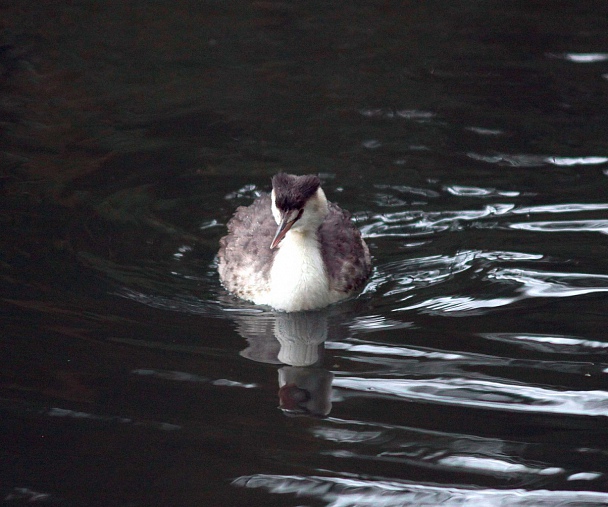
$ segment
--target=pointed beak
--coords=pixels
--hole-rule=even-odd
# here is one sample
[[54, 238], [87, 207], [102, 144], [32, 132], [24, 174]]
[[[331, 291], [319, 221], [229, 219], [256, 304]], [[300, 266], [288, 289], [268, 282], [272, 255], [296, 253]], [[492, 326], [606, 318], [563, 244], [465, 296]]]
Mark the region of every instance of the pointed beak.
[[275, 235], [270, 245], [270, 249], [276, 248], [286, 234], [291, 228], [295, 222], [295, 220], [290, 220], [290, 215], [286, 213], [282, 215], [281, 221], [278, 227]]
[[278, 226], [276, 233], [270, 245], [270, 249], [276, 248], [287, 233], [295, 223], [302, 215], [302, 211], [301, 209], [295, 217], [293, 212], [281, 212], [281, 221]]

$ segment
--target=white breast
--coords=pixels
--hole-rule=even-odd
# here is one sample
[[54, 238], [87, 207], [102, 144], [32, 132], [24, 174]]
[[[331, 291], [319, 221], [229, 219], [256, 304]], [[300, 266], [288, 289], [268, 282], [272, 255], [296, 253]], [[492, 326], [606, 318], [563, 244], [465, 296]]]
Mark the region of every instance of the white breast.
[[290, 231], [281, 242], [270, 273], [270, 291], [268, 296], [269, 300], [265, 303], [279, 310], [288, 311], [298, 311], [314, 309], [326, 306], [336, 300], [336, 294], [332, 295], [316, 235]]

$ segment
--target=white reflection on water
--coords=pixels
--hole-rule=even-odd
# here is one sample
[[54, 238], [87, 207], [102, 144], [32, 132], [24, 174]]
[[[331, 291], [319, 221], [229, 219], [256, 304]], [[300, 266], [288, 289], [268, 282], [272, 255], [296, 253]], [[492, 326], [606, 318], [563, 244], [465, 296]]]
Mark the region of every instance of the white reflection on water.
[[548, 53], [547, 56], [551, 58], [561, 59], [576, 63], [592, 63], [608, 61], [608, 53], [581, 53], [570, 52], [566, 53]]
[[561, 391], [527, 385], [505, 384], [497, 382], [462, 378], [443, 379], [435, 378], [422, 380], [349, 377], [336, 377], [333, 384], [334, 388], [340, 388], [366, 394], [393, 396], [410, 401], [421, 401], [444, 404], [511, 411], [547, 414], [552, 413], [560, 414], [608, 416], [608, 392], [599, 390], [587, 391]]
[[608, 220], [573, 220], [571, 221], [545, 221], [522, 223], [512, 223], [508, 226], [513, 229], [517, 229], [530, 231], [547, 232], [599, 232], [603, 234], [608, 234]]
[[504, 133], [505, 132], [499, 129], [491, 129], [480, 127], [466, 127], [465, 129], [478, 134], [481, 135], [492, 136], [496, 136], [500, 135]]
[[411, 328], [414, 325], [410, 322], [406, 322], [389, 319], [381, 315], [371, 315], [365, 316], [355, 317], [349, 327], [352, 331], [365, 331], [369, 330], [378, 331], [378, 330], [399, 329]]
[[239, 189], [226, 195], [225, 198], [226, 200], [230, 200], [246, 198], [253, 199], [260, 197], [262, 193], [255, 185], [251, 184], [247, 184]]
[[388, 108], [367, 108], [359, 110], [359, 113], [366, 118], [389, 119], [394, 119], [396, 118], [401, 119], [422, 121], [434, 118], [436, 114], [430, 111], [401, 109], [400, 110]]
[[547, 157], [547, 162], [559, 166], [589, 165], [594, 165], [603, 164], [608, 162], [608, 157], [597, 157], [591, 156], [589, 157]]
[[366, 148], [371, 150], [379, 148], [382, 146], [382, 142], [376, 139], [369, 139], [362, 142], [362, 146]]
[[[422, 235], [428, 235], [448, 230], [458, 230], [463, 228], [463, 224], [479, 222], [496, 217], [505, 217], [511, 215], [524, 215], [548, 213], [555, 214], [600, 211], [608, 210], [608, 203], [566, 203], [516, 207], [513, 203], [495, 203], [479, 209], [450, 211], [437, 211], [427, 212], [414, 209], [377, 214], [367, 219], [367, 223], [359, 226], [365, 238], [391, 238], [398, 237], [409, 238]], [[506, 226], [513, 229], [553, 232], [582, 231], [600, 232], [605, 233], [608, 226], [608, 220], [602, 219], [531, 222], [512, 223]], [[445, 188], [448, 193], [460, 197], [494, 197], [517, 196], [518, 192], [503, 191], [490, 188], [458, 186], [454, 185]], [[376, 198], [387, 208], [404, 206], [406, 201], [393, 195], [383, 194]], [[403, 192], [411, 193], [418, 190], [404, 189]], [[426, 197], [432, 197], [428, 191]]]
[[367, 424], [356, 421], [331, 418], [331, 426], [318, 425], [312, 432], [316, 437], [334, 443], [329, 450], [322, 451], [325, 455], [349, 460], [351, 469], [357, 469], [364, 462], [372, 460], [397, 467], [413, 467], [420, 469], [431, 470], [434, 475], [454, 472], [480, 475], [506, 481], [513, 487], [514, 481], [520, 484], [526, 483], [530, 490], [534, 484], [546, 484], [546, 478], [550, 477], [553, 482], [566, 480], [595, 480], [601, 478], [602, 474], [591, 470], [571, 469], [556, 465], [552, 466], [542, 461], [526, 459], [522, 456], [536, 454], [543, 445], [426, 430], [389, 424]]
[[[417, 287], [438, 284], [474, 267], [488, 266], [492, 264], [515, 261], [532, 261], [542, 259], [542, 255], [518, 252], [500, 251], [492, 251], [488, 252], [472, 251], [461, 251], [452, 256], [440, 255], [408, 259], [386, 264], [380, 267], [369, 285], [376, 291], [380, 285], [392, 284], [393, 286], [384, 290], [384, 297], [399, 296], [401, 302], [413, 297], [410, 292]], [[483, 303], [478, 304], [480, 300], [473, 298], [464, 298], [456, 300], [452, 297], [442, 297], [428, 300], [419, 304], [393, 309], [395, 311], [417, 308], [437, 309], [468, 310], [482, 307]], [[500, 301], [489, 300], [485, 307], [501, 306], [510, 302], [520, 296], [511, 289], [512, 295], [502, 297], [510, 300]]]
[[241, 388], [250, 389], [258, 388], [260, 385], [253, 383], [244, 383], [232, 380], [226, 379], [221, 378], [213, 381], [212, 384], [216, 386], [231, 387], [237, 387]]
[[382, 438], [384, 434], [384, 431], [358, 431], [335, 427], [316, 427], [313, 432], [318, 438], [322, 438], [329, 441], [344, 443], [354, 443], [374, 441]]
[[508, 297], [488, 299], [476, 298], [469, 296], [445, 296], [441, 297], [432, 298], [417, 304], [393, 309], [394, 312], [420, 309], [424, 309], [429, 313], [456, 312], [468, 315], [478, 314], [481, 310], [505, 306], [517, 301], [520, 297]]
[[493, 204], [478, 210], [466, 210], [435, 212], [408, 211], [382, 214], [373, 216], [369, 223], [361, 226], [360, 229], [365, 238], [392, 237], [402, 237], [407, 238], [419, 235], [427, 235], [443, 231], [462, 228], [460, 222], [470, 222], [493, 216], [505, 215], [514, 208], [514, 204]]
[[[349, 354], [340, 354], [340, 357], [356, 362], [360, 372], [363, 365], [367, 365], [367, 376], [388, 374], [392, 377], [401, 378], [425, 378], [438, 377], [442, 378], [470, 376], [478, 380], [502, 383], [504, 379], [491, 374], [484, 374], [488, 367], [503, 369], [517, 368], [579, 376], [596, 375], [607, 372], [601, 358], [592, 362], [583, 358], [578, 361], [555, 360], [549, 357], [545, 360], [533, 359], [520, 359], [516, 351], [513, 355], [495, 355], [466, 352], [460, 353], [422, 348], [411, 348], [386, 345], [351, 338], [347, 341], [327, 341], [326, 350], [345, 351]], [[485, 338], [511, 344], [545, 353], [582, 355], [601, 354], [608, 350], [608, 343], [590, 342], [597, 345], [597, 350], [570, 345], [566, 347], [539, 343], [530, 344], [511, 338], [505, 333], [499, 336], [488, 334], [481, 334]]]
[[608, 493], [585, 491], [561, 491], [514, 489], [505, 490], [446, 487], [419, 484], [407, 481], [367, 480], [353, 478], [335, 477], [257, 474], [239, 477], [233, 481], [232, 485], [249, 488], [261, 488], [273, 493], [311, 497], [326, 503], [327, 507], [436, 507], [440, 505], [450, 507], [557, 507], [579, 507], [583, 505], [587, 507], [604, 506], [608, 504]]
[[475, 457], [477, 456], [454, 455], [439, 459], [438, 464], [446, 466], [474, 471], [480, 473], [493, 475], [498, 474], [502, 475], [523, 474], [554, 475], [564, 473], [564, 469], [559, 467], [549, 467], [545, 468], [537, 467], [532, 467], [519, 463], [515, 463], [504, 460]]
[[421, 358], [422, 357], [432, 359], [448, 360], [465, 359], [467, 356], [459, 354], [419, 350], [410, 348], [393, 346], [384, 346], [371, 343], [357, 344], [353, 344], [345, 342], [326, 342], [325, 348], [329, 350], [347, 350], [353, 353], [359, 353], [388, 356], [411, 357]]
[[216, 227], [223, 227], [223, 223], [222, 225], [218, 220], [214, 219], [204, 220], [199, 226], [199, 230], [204, 231], [204, 230]]
[[556, 204], [514, 208], [510, 213], [517, 214], [548, 213], [566, 213], [570, 212], [593, 211], [604, 210], [608, 209], [608, 203], [568, 203], [564, 204]]
[[464, 315], [470, 315], [477, 314], [488, 308], [502, 307], [527, 298], [552, 297], [569, 297], [597, 293], [608, 292], [608, 275], [585, 273], [573, 273], [547, 272], [533, 270], [496, 268], [488, 272], [486, 276], [488, 280], [511, 283], [515, 284], [510, 295], [502, 295], [498, 297], [478, 297], [458, 295], [434, 297], [419, 303], [393, 309], [394, 312], [422, 309], [429, 313], [450, 313]]
[[600, 478], [603, 474], [598, 472], [580, 472], [582, 473], [578, 473], [570, 475], [567, 479], [569, 481], [577, 481], [584, 480], [588, 481], [593, 480]]
[[566, 273], [517, 269], [497, 269], [489, 274], [489, 278], [504, 281], [512, 281], [521, 284], [520, 292], [528, 297], [568, 297], [595, 293], [608, 292], [608, 275], [585, 273]]
[[183, 258], [185, 254], [190, 252], [192, 251], [192, 247], [188, 245], [183, 245], [179, 247], [177, 252], [173, 254], [173, 257], [177, 260], [179, 260]]
[[500, 153], [492, 155], [487, 155], [471, 152], [466, 155], [474, 160], [505, 166], [518, 167], [537, 167], [549, 165], [562, 166], [589, 165], [596, 165], [603, 164], [608, 162], [608, 157], [600, 156], [574, 157], [567, 157], [526, 154], [510, 154]]
[[505, 197], [516, 197], [520, 195], [520, 192], [516, 191], [503, 191], [492, 188], [488, 188], [465, 186], [453, 185], [444, 188], [447, 192], [453, 195], [463, 197], [494, 197], [498, 196]]
[[567, 354], [588, 354], [592, 352], [600, 353], [608, 349], [608, 342], [603, 342], [584, 339], [574, 337], [549, 335], [529, 334], [499, 333], [482, 333], [481, 336], [487, 339], [513, 343], [529, 349], [552, 353]]
[[12, 501], [16, 501], [23, 500], [24, 502], [33, 503], [35, 502], [46, 503], [53, 500], [57, 501], [58, 499], [47, 493], [42, 493], [26, 488], [14, 487], [11, 492], [7, 494], [4, 498], [4, 502]]

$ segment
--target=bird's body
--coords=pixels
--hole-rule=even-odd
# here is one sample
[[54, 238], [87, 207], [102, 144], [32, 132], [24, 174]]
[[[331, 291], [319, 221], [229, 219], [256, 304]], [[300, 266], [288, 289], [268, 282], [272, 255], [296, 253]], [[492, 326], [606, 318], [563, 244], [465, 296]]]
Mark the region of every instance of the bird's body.
[[228, 234], [220, 240], [218, 271], [223, 284], [232, 293], [244, 299], [287, 312], [318, 309], [351, 296], [362, 289], [372, 270], [369, 251], [358, 230], [350, 220], [350, 214], [327, 200], [317, 176], [294, 176], [281, 173], [273, 177], [273, 192], [257, 199], [249, 207], [239, 207], [228, 224]]

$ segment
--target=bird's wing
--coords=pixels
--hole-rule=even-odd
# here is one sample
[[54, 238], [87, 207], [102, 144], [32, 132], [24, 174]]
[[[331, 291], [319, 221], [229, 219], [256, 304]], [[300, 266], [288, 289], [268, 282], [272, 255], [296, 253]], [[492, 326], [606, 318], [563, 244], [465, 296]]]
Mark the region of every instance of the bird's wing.
[[319, 229], [319, 237], [323, 259], [327, 269], [330, 280], [330, 287], [335, 290], [347, 293], [361, 289], [371, 273], [371, 263], [369, 251], [357, 227], [352, 223], [350, 214], [333, 203], [329, 203], [330, 210], [329, 214]]
[[251, 205], [246, 207], [242, 206], [237, 209], [234, 215], [228, 223], [228, 234], [220, 240], [220, 249], [218, 255], [220, 276], [227, 289], [236, 293], [241, 292], [244, 281], [240, 274], [256, 272], [263, 280], [267, 280], [276, 250], [271, 250], [270, 245], [276, 231], [277, 226], [271, 212], [271, 203], [269, 195], [264, 195], [254, 201]]

